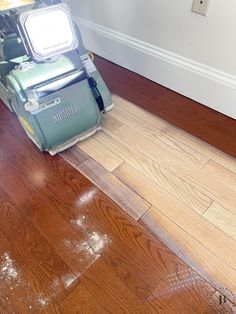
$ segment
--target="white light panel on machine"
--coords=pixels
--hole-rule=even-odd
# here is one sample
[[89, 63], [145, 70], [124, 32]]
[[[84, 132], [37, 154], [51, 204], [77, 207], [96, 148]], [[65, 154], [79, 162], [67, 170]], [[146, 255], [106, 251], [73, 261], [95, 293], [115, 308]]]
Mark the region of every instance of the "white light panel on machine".
[[64, 4], [60, 4], [56, 5], [21, 13], [20, 20], [22, 35], [26, 43], [27, 48], [35, 60], [42, 61], [75, 49], [78, 47], [78, 41], [70, 15], [69, 7]]

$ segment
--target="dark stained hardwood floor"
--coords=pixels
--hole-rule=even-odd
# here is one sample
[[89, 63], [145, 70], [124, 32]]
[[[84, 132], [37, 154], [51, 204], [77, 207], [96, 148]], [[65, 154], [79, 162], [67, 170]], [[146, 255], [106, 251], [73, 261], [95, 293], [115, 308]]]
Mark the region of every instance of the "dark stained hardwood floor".
[[97, 56], [95, 56], [95, 63], [106, 82], [109, 88], [112, 92], [129, 101], [164, 119], [169, 122], [206, 142], [228, 154], [236, 158], [236, 120], [228, 117], [179, 94], [149, 80], [143, 77], [106, 60]]
[[[133, 220], [116, 204], [75, 169], [59, 156], [52, 157], [48, 154], [40, 152], [27, 137], [14, 114], [10, 113], [4, 105], [0, 103], [0, 221], [0, 313], [149, 313], [233, 313], [228, 304], [219, 305], [218, 292], [208, 283], [199, 276], [196, 270], [190, 268], [157, 239]], [[78, 163], [84, 162], [82, 158]]]

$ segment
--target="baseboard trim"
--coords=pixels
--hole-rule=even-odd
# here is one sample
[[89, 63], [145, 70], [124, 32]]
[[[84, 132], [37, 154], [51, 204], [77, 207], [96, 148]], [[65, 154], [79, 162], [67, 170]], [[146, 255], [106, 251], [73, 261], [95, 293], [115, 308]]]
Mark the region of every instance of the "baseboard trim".
[[78, 23], [82, 32], [86, 47], [99, 55], [115, 63], [139, 74], [198, 102], [229, 116], [236, 119], [236, 76], [234, 76], [186, 58], [137, 39], [121, 33], [90, 21], [75, 17], [75, 19]]

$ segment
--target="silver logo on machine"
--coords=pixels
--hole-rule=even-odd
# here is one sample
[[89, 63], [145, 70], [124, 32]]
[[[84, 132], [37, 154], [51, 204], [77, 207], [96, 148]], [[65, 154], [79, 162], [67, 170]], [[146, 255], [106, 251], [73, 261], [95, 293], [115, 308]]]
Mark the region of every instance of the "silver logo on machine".
[[53, 121], [56, 123], [61, 122], [61, 121], [70, 117], [75, 114], [79, 111], [79, 108], [75, 105], [72, 105], [68, 106], [68, 107], [56, 112], [52, 114]]

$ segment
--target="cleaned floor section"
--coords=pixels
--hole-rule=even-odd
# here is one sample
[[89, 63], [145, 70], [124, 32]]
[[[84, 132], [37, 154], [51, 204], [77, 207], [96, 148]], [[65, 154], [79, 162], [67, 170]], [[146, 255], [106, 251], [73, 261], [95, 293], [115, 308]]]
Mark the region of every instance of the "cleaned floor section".
[[[68, 161], [93, 182], [135, 219], [147, 227], [167, 244], [173, 251], [198, 270], [219, 289], [228, 289], [236, 295], [236, 160], [146, 111], [114, 94], [115, 109], [104, 117], [103, 129], [93, 137], [79, 144], [70, 150], [62, 154]], [[83, 158], [82, 163], [76, 164], [76, 160]]]

